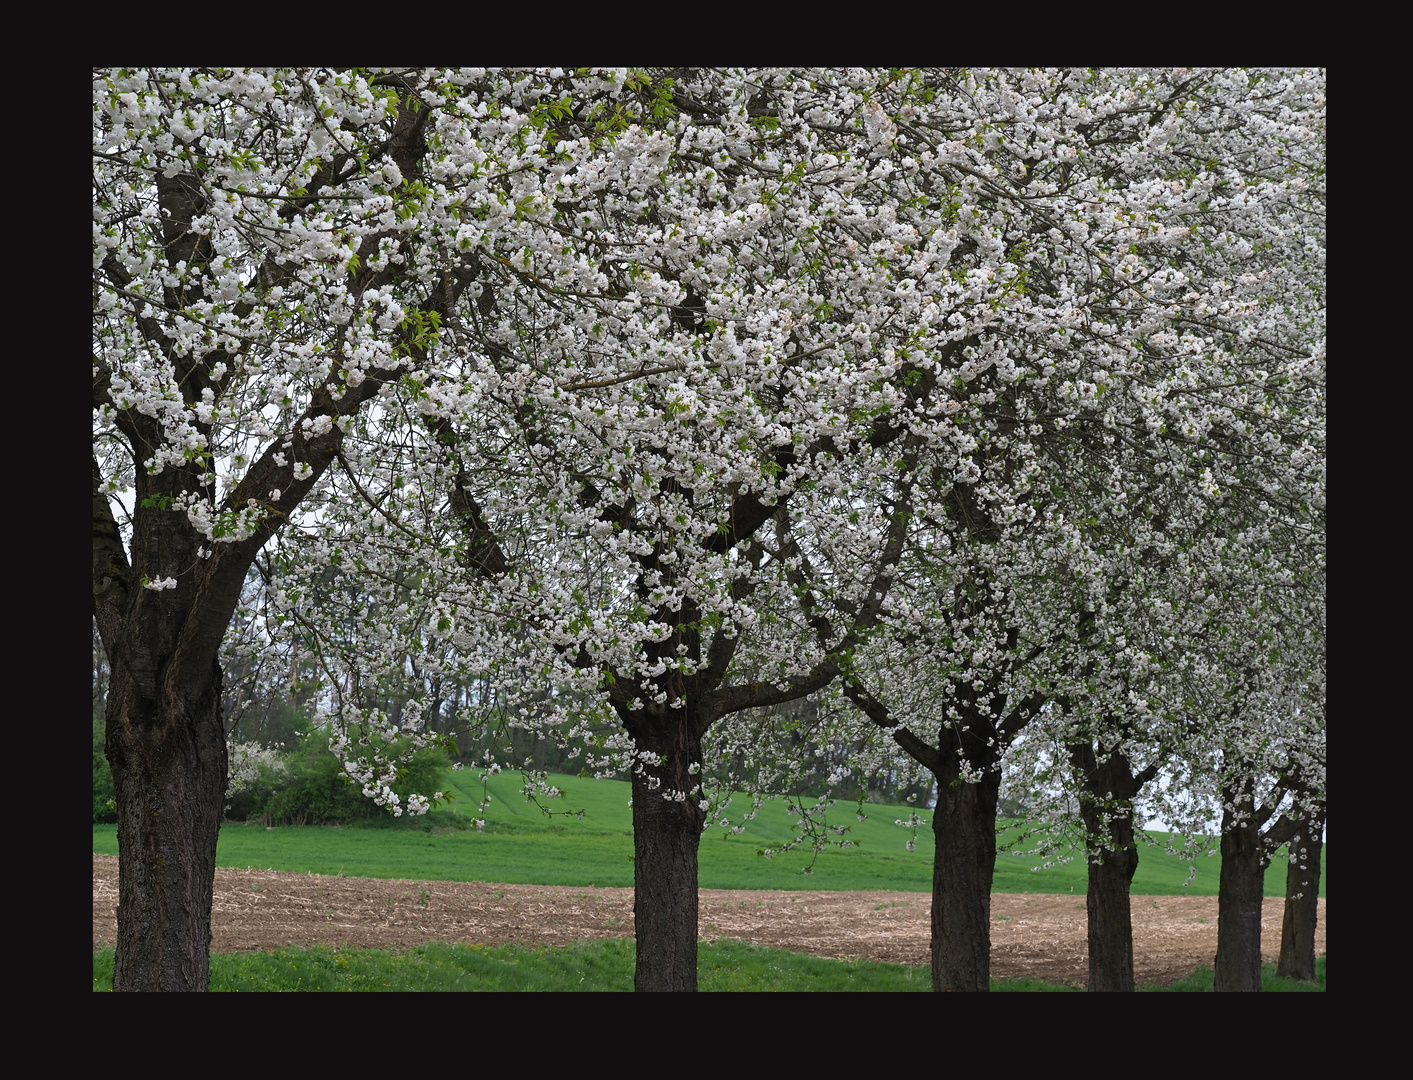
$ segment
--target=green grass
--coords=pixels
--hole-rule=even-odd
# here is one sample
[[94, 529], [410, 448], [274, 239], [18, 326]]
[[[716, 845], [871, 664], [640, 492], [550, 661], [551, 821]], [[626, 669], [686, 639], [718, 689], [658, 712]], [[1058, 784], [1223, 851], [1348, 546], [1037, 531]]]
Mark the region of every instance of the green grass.
[[[634, 947], [632, 940], [612, 939], [560, 947], [483, 946], [428, 944], [406, 951], [311, 948], [287, 948], [272, 953], [214, 954], [211, 959], [212, 990], [222, 992], [325, 992], [564, 991], [615, 992], [632, 990]], [[699, 946], [698, 983], [702, 991], [919, 992], [931, 990], [927, 967], [825, 959], [726, 940]], [[1325, 959], [1318, 959], [1318, 984], [1302, 984], [1276, 978], [1271, 964], [1262, 971], [1264, 991], [1324, 991]], [[1073, 992], [1076, 988], [1030, 979], [992, 979], [992, 991]], [[113, 949], [93, 951], [93, 991], [112, 991]], [[1212, 972], [1207, 970], [1167, 987], [1151, 989], [1184, 992], [1212, 991]]]
[[[1281, 977], [1276, 974], [1276, 964], [1262, 964], [1262, 992], [1324, 992], [1326, 988], [1326, 956], [1318, 956], [1316, 960], [1316, 982], [1309, 983]], [[1168, 986], [1147, 988], [1156, 992], [1213, 992], [1214, 982], [1214, 971], [1208, 967], [1196, 970], [1192, 976]]]
[[[480, 782], [463, 772], [448, 775], [448, 790], [458, 797], [450, 809], [437, 810], [423, 818], [385, 819], [379, 826], [346, 828], [291, 827], [268, 830], [258, 825], [224, 825], [220, 831], [217, 865], [364, 877], [582, 886], [632, 886], [633, 852], [628, 783], [551, 776], [566, 796], [551, 808], [586, 812], [583, 819], [546, 818], [517, 791], [523, 781], [516, 773], [490, 779], [492, 801], [484, 834], [466, 827], [480, 799]], [[902, 807], [866, 806], [867, 821], [857, 822], [852, 804], [836, 806], [830, 819], [848, 825], [857, 848], [821, 852], [810, 875], [800, 872], [810, 860], [809, 852], [787, 852], [767, 861], [757, 854], [761, 848], [782, 846], [790, 837], [793, 819], [780, 802], [767, 804], [739, 837], [712, 826], [703, 836], [700, 851], [700, 886], [707, 889], [886, 890], [931, 892], [932, 836], [928, 824], [918, 831], [916, 851], [905, 850], [911, 833], [893, 824], [910, 812]], [[1215, 855], [1201, 860], [1192, 886], [1183, 888], [1189, 865], [1155, 847], [1143, 847], [1132, 891], [1136, 895], [1216, 895], [1220, 862]], [[997, 860], [994, 892], [1085, 893], [1084, 859], [1033, 873], [1035, 861], [1002, 853]], [[117, 855], [115, 826], [93, 826], [93, 852]], [[1277, 859], [1267, 872], [1266, 895], [1283, 896], [1285, 863]], [[1324, 896], [1325, 849], [1320, 891]]]
[[[213, 991], [377, 991], [631, 992], [635, 951], [632, 940], [611, 939], [559, 947], [486, 946], [427, 944], [408, 951], [286, 948], [272, 953], [214, 954], [210, 963]], [[890, 964], [836, 961], [730, 941], [701, 944], [699, 952], [699, 988], [704, 991], [893, 991], [929, 989], [928, 969]], [[94, 991], [111, 991], [113, 950], [94, 950]]]

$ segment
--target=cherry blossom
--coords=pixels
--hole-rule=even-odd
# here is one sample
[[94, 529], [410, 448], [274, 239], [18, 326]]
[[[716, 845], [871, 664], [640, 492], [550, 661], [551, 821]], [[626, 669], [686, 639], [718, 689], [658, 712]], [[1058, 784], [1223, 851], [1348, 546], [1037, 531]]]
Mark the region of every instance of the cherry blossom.
[[[1312, 688], [1285, 678], [1323, 645], [1323, 613], [1303, 610], [1323, 569], [1323, 73], [925, 69], [107, 70], [94, 73], [94, 608], [121, 692], [109, 706], [110, 753], [135, 760], [142, 710], [168, 710], [176, 731], [205, 731], [211, 718], [161, 697], [136, 644], [182, 660], [192, 702], [208, 690], [220, 635], [257, 553], [272, 567], [268, 634], [322, 674], [322, 716], [350, 780], [393, 812], [424, 813], [441, 794], [393, 795], [399, 756], [430, 739], [423, 686], [443, 676], [486, 689], [456, 722], [469, 730], [507, 722], [590, 744], [589, 770], [627, 769], [634, 781], [640, 989], [695, 987], [696, 844], [707, 824], [729, 822], [703, 770], [722, 751], [762, 744], [760, 710], [823, 694], [829, 742], [907, 756], [965, 791], [994, 787], [1007, 746], [1025, 726], [1139, 715], [1155, 737], [1209, 694], [1259, 727], [1316, 709]], [[1222, 673], [1265, 656], [1262, 676], [1235, 689]], [[402, 715], [371, 707], [373, 687], [399, 686]], [[199, 749], [184, 759], [224, 775], [224, 751]], [[140, 796], [119, 780], [120, 817]], [[1243, 775], [1275, 775], [1246, 755]]]

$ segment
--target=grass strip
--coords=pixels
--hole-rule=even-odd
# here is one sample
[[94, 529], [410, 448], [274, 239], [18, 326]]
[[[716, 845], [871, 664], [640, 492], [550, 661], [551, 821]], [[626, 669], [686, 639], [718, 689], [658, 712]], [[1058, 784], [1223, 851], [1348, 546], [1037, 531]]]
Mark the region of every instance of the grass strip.
[[[633, 983], [634, 943], [628, 939], [611, 939], [556, 947], [452, 945], [429, 943], [407, 951], [291, 947], [268, 953], [214, 954], [211, 959], [212, 990], [219, 992], [629, 992]], [[928, 967], [821, 958], [724, 939], [699, 946], [698, 983], [704, 992], [930, 992]], [[1263, 966], [1263, 990], [1270, 992], [1325, 991], [1325, 957], [1317, 960], [1318, 983], [1301, 983], [1276, 977], [1273, 964]], [[993, 992], [1075, 992], [1077, 988], [1031, 979], [992, 979]], [[112, 991], [113, 949], [93, 952], [93, 991]], [[1212, 992], [1213, 974], [1206, 968], [1172, 985], [1148, 989], [1165, 992]]]

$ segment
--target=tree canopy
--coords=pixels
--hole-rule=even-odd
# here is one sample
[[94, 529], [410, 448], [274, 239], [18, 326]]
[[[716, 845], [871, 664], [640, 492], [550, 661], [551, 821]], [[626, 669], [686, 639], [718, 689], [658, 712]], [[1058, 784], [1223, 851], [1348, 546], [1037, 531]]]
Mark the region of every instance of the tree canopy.
[[[703, 784], [704, 740], [738, 729], [727, 718], [836, 686], [860, 709], [854, 733], [874, 729], [935, 773], [973, 786], [1047, 702], [1107, 725], [1120, 710], [1178, 725], [1236, 664], [1289, 672], [1323, 649], [1324, 74], [1315, 72], [909, 69], [105, 70], [94, 72], [94, 612], [114, 670], [107, 725], [119, 810], [171, 799], [183, 776], [226, 771], [208, 730], [219, 639], [262, 547], [276, 626], [324, 676], [323, 709], [350, 776], [391, 809], [400, 736], [420, 738], [431, 679], [477, 682], [525, 722], [584, 739], [634, 774], [640, 988], [695, 986], [695, 846], [712, 804]], [[1263, 716], [1290, 718], [1280, 674], [1251, 690]], [[366, 692], [382, 680], [410, 688], [391, 712]]]

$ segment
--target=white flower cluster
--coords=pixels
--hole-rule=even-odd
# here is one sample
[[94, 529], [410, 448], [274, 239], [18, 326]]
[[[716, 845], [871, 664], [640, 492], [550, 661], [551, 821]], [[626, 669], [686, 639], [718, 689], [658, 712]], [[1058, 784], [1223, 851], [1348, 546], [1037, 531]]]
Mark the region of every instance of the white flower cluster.
[[[1274, 775], [1282, 753], [1320, 772], [1323, 702], [1324, 314], [1324, 73], [1303, 71], [689, 69], [681, 71], [121, 71], [94, 78], [94, 449], [102, 491], [168, 490], [201, 547], [278, 539], [276, 625], [320, 676], [334, 745], [350, 778], [395, 814], [398, 756], [427, 741], [417, 703], [459, 684], [472, 714], [504, 716], [549, 738], [589, 732], [588, 769], [619, 769], [705, 827], [701, 741], [733, 715], [847, 687], [829, 735], [880, 769], [951, 754], [961, 784], [991, 778], [1026, 723], [1131, 749], [1137, 762], [1177, 751]], [[378, 686], [406, 702], [400, 722], [371, 707]], [[176, 564], [146, 567], [149, 589], [175, 587]], [[1191, 766], [1191, 784], [1222, 789], [1210, 768]], [[141, 431], [141, 460], [111, 449]], [[1214, 720], [1192, 736], [1194, 701]], [[1222, 741], [1215, 717], [1246, 733]]]
[[242, 741], [228, 744], [228, 776], [226, 793], [228, 797], [246, 788], [255, 781], [262, 766], [278, 773], [287, 772], [287, 766], [279, 752], [279, 746], [266, 746], [254, 742]]

